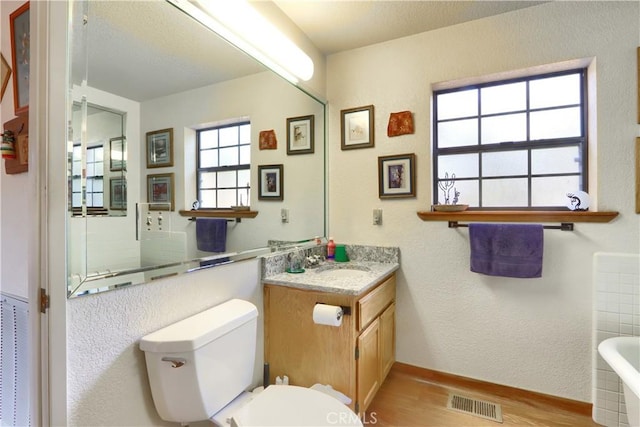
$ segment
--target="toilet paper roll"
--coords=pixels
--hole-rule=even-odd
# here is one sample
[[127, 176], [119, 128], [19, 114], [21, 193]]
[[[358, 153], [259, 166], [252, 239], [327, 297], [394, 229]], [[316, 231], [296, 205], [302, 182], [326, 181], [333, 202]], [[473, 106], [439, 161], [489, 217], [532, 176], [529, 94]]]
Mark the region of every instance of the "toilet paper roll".
[[336, 327], [340, 326], [342, 322], [343, 312], [342, 308], [340, 306], [336, 306], [324, 304], [315, 304], [313, 312], [313, 319], [314, 323], [322, 325], [334, 326]]

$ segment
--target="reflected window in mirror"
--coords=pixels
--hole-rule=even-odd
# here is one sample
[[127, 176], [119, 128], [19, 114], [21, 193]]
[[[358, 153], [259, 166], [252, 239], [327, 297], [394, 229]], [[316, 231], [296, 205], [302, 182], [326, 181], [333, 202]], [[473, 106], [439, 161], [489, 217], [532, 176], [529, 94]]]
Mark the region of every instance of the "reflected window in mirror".
[[[93, 211], [99, 211], [104, 210], [104, 186], [103, 182], [104, 168], [104, 147], [101, 145], [86, 148], [86, 204], [87, 208]], [[82, 209], [82, 196], [81, 177], [82, 163], [81, 146], [78, 144], [73, 146], [72, 205], [74, 211]]]
[[200, 203], [200, 208], [209, 209], [227, 209], [233, 206], [249, 206], [251, 146], [251, 126], [249, 122], [243, 121], [237, 123], [211, 127], [196, 131], [197, 147], [197, 199]]

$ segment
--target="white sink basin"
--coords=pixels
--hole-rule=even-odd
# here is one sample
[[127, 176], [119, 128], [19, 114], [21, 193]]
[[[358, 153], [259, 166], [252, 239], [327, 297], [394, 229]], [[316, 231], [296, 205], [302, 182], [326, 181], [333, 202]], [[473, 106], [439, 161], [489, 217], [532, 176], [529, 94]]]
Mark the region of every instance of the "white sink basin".
[[323, 278], [330, 279], [341, 279], [358, 278], [366, 276], [369, 274], [367, 271], [351, 269], [341, 268], [331, 269], [317, 272], [318, 276]]

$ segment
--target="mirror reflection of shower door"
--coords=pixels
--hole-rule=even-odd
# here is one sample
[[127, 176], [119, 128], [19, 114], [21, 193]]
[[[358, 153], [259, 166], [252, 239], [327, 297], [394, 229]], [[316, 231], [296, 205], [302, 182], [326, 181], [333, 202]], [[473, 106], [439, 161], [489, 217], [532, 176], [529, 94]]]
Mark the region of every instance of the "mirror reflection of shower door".
[[[126, 183], [127, 160], [125, 126], [126, 114], [90, 104], [86, 108], [86, 114], [83, 113], [82, 103], [74, 103], [72, 119], [72, 142], [69, 153], [70, 169], [69, 177], [70, 181], [69, 204], [73, 216], [127, 216]], [[83, 129], [86, 129], [86, 141], [82, 140]]]
[[84, 96], [82, 100], [73, 104], [68, 145], [68, 198], [69, 228], [70, 236], [68, 250], [69, 271], [79, 273], [76, 280], [81, 281], [88, 275], [105, 270], [110, 265], [103, 262], [105, 255], [113, 262], [117, 262], [118, 250], [109, 256], [105, 246], [110, 239], [114, 218], [127, 216], [127, 155], [126, 132], [126, 113], [89, 103]]

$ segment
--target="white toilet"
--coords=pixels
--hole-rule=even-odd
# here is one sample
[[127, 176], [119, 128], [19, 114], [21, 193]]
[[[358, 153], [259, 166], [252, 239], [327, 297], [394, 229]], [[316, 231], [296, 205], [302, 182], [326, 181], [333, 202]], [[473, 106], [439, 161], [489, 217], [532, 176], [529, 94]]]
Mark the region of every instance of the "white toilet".
[[252, 384], [256, 348], [257, 308], [251, 303], [236, 298], [143, 337], [140, 342], [140, 347], [144, 352], [154, 404], [161, 418], [165, 420], [185, 424], [209, 419], [219, 426], [363, 426], [357, 415], [337, 399], [319, 391], [302, 387], [283, 385], [271, 385], [258, 394], [244, 391]]

